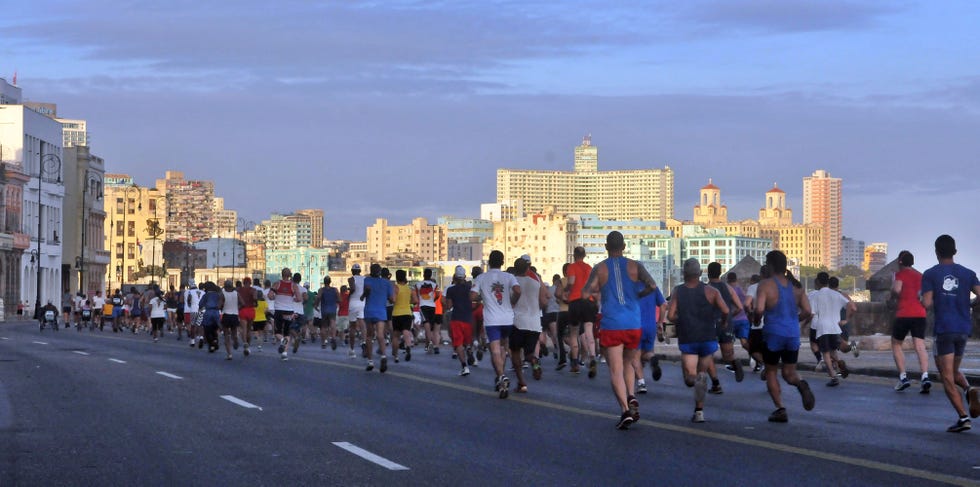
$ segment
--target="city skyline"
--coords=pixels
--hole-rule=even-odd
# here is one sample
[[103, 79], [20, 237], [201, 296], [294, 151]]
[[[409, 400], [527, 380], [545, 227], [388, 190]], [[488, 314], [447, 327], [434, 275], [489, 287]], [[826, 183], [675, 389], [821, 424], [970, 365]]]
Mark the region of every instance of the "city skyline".
[[[676, 171], [675, 217], [686, 219], [708, 177], [721, 187], [732, 218], [751, 218], [761, 206], [761, 194], [775, 182], [788, 193], [788, 205], [802, 216], [802, 178], [819, 168], [843, 179], [844, 235], [866, 241], [888, 241], [893, 255], [905, 247], [917, 254], [920, 267], [932, 265], [932, 242], [941, 232], [956, 236], [963, 263], [980, 261], [980, 233], [967, 202], [980, 186], [974, 177], [980, 119], [975, 28], [980, 8], [969, 2], [752, 2], [565, 3], [558, 5], [486, 3], [393, 2], [382, 8], [370, 3], [316, 6], [290, 1], [271, 14], [257, 2], [241, 2], [231, 16], [220, 6], [183, 4], [173, 7], [128, 6], [96, 1], [76, 9], [73, 2], [18, 3], [2, 21], [7, 40], [0, 48], [0, 73], [9, 80], [15, 70], [26, 99], [57, 102], [60, 116], [87, 120], [93, 152], [105, 158], [107, 171], [131, 174], [145, 186], [166, 169], [184, 171], [189, 179], [212, 179], [228, 207], [251, 219], [301, 208], [324, 208], [327, 238], [363, 239], [365, 227], [382, 216], [399, 225], [416, 217], [477, 216], [480, 203], [494, 202], [494, 172], [499, 168], [571, 170], [573, 145], [591, 132], [607, 169], [672, 168]], [[244, 163], [246, 177], [218, 177], [219, 167]], [[267, 198], [255, 196], [265, 183]]]

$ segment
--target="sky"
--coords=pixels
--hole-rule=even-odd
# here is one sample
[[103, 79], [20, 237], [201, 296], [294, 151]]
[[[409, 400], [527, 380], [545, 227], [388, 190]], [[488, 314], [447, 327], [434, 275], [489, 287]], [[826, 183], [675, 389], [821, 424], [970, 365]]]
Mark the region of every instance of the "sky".
[[980, 184], [980, 6], [973, 1], [845, 0], [537, 1], [254, 1], [37, 0], [6, 5], [0, 23], [0, 76], [10, 80], [15, 71], [26, 100], [57, 102], [60, 117], [88, 119], [92, 151], [105, 158], [108, 172], [132, 174], [140, 185], [151, 185], [168, 170], [182, 170], [189, 179], [211, 179], [228, 207], [255, 221], [304, 207], [324, 208], [326, 238], [360, 240], [377, 217], [399, 226], [418, 216], [478, 217], [480, 204], [494, 201], [497, 168], [572, 170], [573, 149], [587, 133], [598, 147], [600, 169], [674, 168], [676, 218], [691, 219], [699, 188], [711, 178], [720, 188], [731, 219], [756, 218], [766, 190], [776, 183], [785, 190], [796, 221], [802, 221], [802, 178], [821, 168], [843, 179], [844, 235], [868, 242], [888, 242], [890, 260], [903, 248], [918, 255], [918, 267], [933, 263], [932, 241], [944, 232], [957, 238], [960, 262], [980, 268], [980, 223], [976, 207]]

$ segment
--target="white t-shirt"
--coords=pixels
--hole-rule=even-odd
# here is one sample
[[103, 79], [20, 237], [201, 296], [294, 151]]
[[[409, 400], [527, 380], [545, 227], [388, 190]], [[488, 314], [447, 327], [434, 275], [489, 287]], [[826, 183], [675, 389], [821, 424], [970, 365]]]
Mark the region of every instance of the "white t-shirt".
[[362, 309], [364, 308], [365, 302], [361, 299], [364, 289], [364, 282], [365, 276], [361, 275], [353, 275], [354, 285], [355, 289], [351, 293], [349, 297], [349, 308]]
[[238, 293], [234, 290], [229, 292], [223, 289], [222, 288], [222, 292], [224, 297], [224, 305], [222, 311], [223, 314], [230, 315], [238, 315], [239, 311], [238, 302]]
[[263, 297], [267, 304], [267, 309], [266, 307], [268, 313], [275, 313], [275, 301], [269, 299], [269, 294], [272, 288], [261, 288], [260, 290], [263, 296]]
[[93, 308], [94, 309], [101, 310], [104, 306], [106, 302], [104, 297], [100, 296], [96, 296], [92, 298]]
[[540, 282], [528, 276], [517, 276], [516, 279], [521, 288], [522, 292], [520, 298], [514, 307], [514, 323], [515, 327], [522, 330], [535, 331], [539, 332], [542, 330], [541, 323], [541, 312], [539, 299], [539, 295], [541, 286]]
[[827, 287], [811, 292], [807, 295], [814, 315], [811, 326], [816, 332], [817, 337], [829, 334], [841, 334], [841, 329], [839, 325], [840, 319], [840, 312], [848, 305], [848, 300], [838, 292]]
[[[745, 292], [747, 297], [751, 296], [753, 300], [752, 307], [754, 308], [757, 301], [758, 283], [750, 285]], [[764, 325], [764, 318], [762, 318], [757, 326], [754, 322], [751, 325], [751, 329], [762, 329]]]
[[415, 287], [417, 291], [420, 306], [435, 307], [435, 296], [438, 284], [431, 280], [424, 280], [424, 281], [417, 283]]
[[517, 279], [511, 274], [504, 272], [499, 269], [491, 269], [475, 278], [475, 290], [481, 298], [483, 303], [484, 326], [509, 326], [514, 324], [514, 311], [511, 305], [510, 298], [512, 288], [519, 285]]
[[159, 297], [154, 296], [149, 302], [150, 310], [150, 318], [166, 318], [165, 300]]
[[204, 295], [204, 291], [199, 289], [190, 289], [187, 293], [187, 298], [186, 307], [185, 311], [189, 313], [199, 313], [199, 306], [200, 302]]

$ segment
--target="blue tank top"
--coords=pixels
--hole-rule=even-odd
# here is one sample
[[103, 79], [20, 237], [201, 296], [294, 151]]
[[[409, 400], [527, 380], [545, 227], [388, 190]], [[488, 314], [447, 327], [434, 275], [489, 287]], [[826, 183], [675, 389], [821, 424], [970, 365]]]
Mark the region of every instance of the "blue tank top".
[[800, 337], [799, 313], [794, 293], [794, 287], [792, 283], [787, 281], [786, 286], [781, 285], [778, 279], [773, 278], [778, 290], [779, 299], [774, 307], [765, 311], [765, 323], [762, 331], [766, 334], [784, 337]]
[[321, 313], [336, 313], [338, 304], [338, 292], [336, 288], [331, 287], [329, 288], [325, 288], [320, 295], [320, 309]]
[[623, 257], [610, 257], [604, 261], [608, 271], [608, 279], [601, 289], [601, 306], [602, 315], [601, 328], [611, 330], [632, 330], [641, 328], [641, 315], [637, 288], [634, 282], [630, 280], [627, 270], [627, 259]]

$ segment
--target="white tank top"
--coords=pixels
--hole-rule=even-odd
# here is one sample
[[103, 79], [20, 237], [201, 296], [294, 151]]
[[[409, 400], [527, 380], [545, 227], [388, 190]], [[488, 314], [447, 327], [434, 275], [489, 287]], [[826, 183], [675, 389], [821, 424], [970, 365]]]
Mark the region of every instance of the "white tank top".
[[224, 306], [222, 310], [222, 314], [234, 315], [238, 315], [239, 310], [238, 305], [238, 295], [237, 291], [226, 291], [222, 288], [222, 292], [224, 296]]
[[364, 281], [365, 277], [362, 275], [353, 275], [355, 290], [349, 295], [349, 305], [356, 307], [363, 307], [364, 303], [361, 299], [362, 294], [363, 296], [364, 285]]

